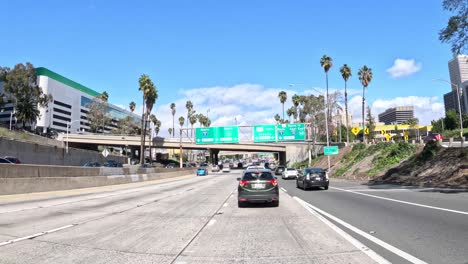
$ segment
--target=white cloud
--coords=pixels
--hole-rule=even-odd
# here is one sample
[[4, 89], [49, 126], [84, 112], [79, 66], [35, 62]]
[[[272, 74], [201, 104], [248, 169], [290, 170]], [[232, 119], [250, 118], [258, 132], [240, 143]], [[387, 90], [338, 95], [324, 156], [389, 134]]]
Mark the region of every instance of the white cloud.
[[387, 69], [387, 71], [393, 78], [397, 78], [401, 77], [408, 76], [421, 70], [422, 66], [421, 63], [416, 63], [415, 59], [411, 59], [407, 60], [398, 58], [396, 58], [393, 65], [391, 68]]
[[[287, 94], [287, 100], [284, 107], [285, 111], [292, 106], [292, 102], [291, 97], [298, 92], [293, 90], [274, 88], [268, 88], [255, 84], [240, 84], [228, 87], [219, 86], [204, 88], [199, 88], [181, 91], [183, 98], [173, 102], [176, 104], [175, 125], [176, 131], [180, 126], [178, 120], [180, 116], [186, 117], [187, 113], [185, 106], [187, 100], [191, 100], [197, 113], [201, 113], [208, 116], [212, 120], [211, 126], [222, 126], [235, 125], [237, 120], [237, 125], [246, 125], [274, 123], [274, 114], [282, 115], [282, 106], [278, 98], [278, 93], [283, 89]], [[172, 116], [170, 110], [170, 104], [156, 106], [155, 113], [156, 117], [162, 121], [161, 130], [159, 136], [168, 136], [168, 128], [172, 127]], [[193, 127], [199, 127], [198, 123]], [[284, 118], [288, 118], [286, 114]]]
[[[443, 102], [439, 102], [439, 98], [433, 97], [407, 96], [409, 97], [398, 97], [386, 100], [384, 99], [377, 99], [370, 103], [372, 112], [377, 122], [378, 118], [378, 115], [386, 110], [386, 109], [399, 106], [414, 106], [414, 116], [419, 119], [421, 125], [430, 125], [432, 120], [435, 120], [445, 115]], [[362, 96], [354, 96], [349, 103], [349, 110], [352, 115], [354, 123], [362, 121]], [[368, 106], [370, 102], [366, 102], [366, 106]]]

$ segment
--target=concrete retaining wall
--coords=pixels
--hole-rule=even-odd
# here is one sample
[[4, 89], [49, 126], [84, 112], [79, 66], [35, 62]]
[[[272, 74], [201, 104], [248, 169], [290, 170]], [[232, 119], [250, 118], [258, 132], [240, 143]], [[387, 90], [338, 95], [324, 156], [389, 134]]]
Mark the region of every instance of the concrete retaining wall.
[[[0, 137], [0, 156], [13, 156], [19, 158], [22, 163], [29, 164], [57, 165], [70, 166], [80, 166], [87, 162], [91, 161], [98, 162], [102, 164], [106, 161], [100, 152], [80, 149], [69, 148], [68, 155], [64, 148], [60, 147], [20, 141]], [[123, 164], [127, 163], [125, 157], [108, 155], [107, 160], [114, 160]]]
[[195, 169], [179, 169], [181, 168], [169, 169], [160, 168], [141, 169], [136, 167], [120, 168], [108, 168], [104, 167], [98, 168], [86, 168], [78, 167], [56, 166], [28, 165], [18, 165], [0, 164], [0, 195], [63, 190], [101, 186], [148, 181], [187, 175], [195, 175]]

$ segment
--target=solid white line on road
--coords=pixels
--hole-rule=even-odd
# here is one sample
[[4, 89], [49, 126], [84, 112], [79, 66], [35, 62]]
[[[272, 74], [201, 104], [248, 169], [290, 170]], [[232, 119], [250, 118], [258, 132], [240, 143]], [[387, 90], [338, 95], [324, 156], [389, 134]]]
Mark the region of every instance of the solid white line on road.
[[378, 254], [374, 251], [367, 247], [356, 239], [331, 222], [327, 219], [315, 211], [311, 209], [307, 203], [301, 199], [295, 196], [296, 197], [292, 197], [297, 201], [308, 211], [315, 216], [320, 220], [353, 245], [367, 255], [372, 259], [378, 263], [383, 264], [387, 264], [391, 263]]
[[287, 193], [287, 190], [282, 187], [280, 189], [286, 193]]
[[0, 246], [2, 246], [14, 243], [25, 240], [34, 238], [48, 234], [62, 230], [68, 228], [75, 226], [73, 225], [67, 225], [62, 227], [61, 227], [43, 232], [38, 233], [31, 235], [7, 241], [0, 243]]
[[293, 197], [298, 201], [306, 205], [315, 211], [329, 218], [343, 226], [347, 228], [361, 236], [384, 248], [393, 253], [403, 258], [412, 263], [419, 264], [426, 264], [428, 263], [411, 255], [373, 236], [359, 229], [328, 213], [308, 203], [297, 197]]
[[415, 203], [405, 201], [389, 198], [373, 195], [358, 192], [350, 190], [342, 189], [343, 188], [330, 187], [330, 188], [346, 192], [348, 192], [356, 194], [370, 197], [385, 200], [401, 203], [411, 205], [427, 208], [432, 209], [444, 211], [461, 214], [468, 215], [468, 212], [455, 210], [444, 208], [439, 207], [431, 206]]
[[228, 205], [228, 203], [224, 203], [223, 206], [223, 207], [227, 207]]

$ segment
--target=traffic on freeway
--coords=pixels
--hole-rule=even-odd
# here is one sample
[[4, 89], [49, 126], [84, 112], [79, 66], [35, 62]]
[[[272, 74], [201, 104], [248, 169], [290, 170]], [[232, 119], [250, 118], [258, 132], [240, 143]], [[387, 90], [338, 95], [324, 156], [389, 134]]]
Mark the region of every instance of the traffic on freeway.
[[468, 236], [468, 218], [467, 192], [445, 192], [441, 189], [419, 188], [407, 188], [395, 186], [369, 186], [353, 182], [331, 180], [328, 191], [319, 187], [297, 188], [295, 179], [283, 179], [274, 176], [271, 170], [250, 170], [238, 169], [227, 173], [217, 172], [202, 176], [191, 175], [135, 185], [110, 186], [55, 192], [5, 196], [0, 197], [0, 263], [251, 263], [465, 263], [468, 256], [465, 243]]

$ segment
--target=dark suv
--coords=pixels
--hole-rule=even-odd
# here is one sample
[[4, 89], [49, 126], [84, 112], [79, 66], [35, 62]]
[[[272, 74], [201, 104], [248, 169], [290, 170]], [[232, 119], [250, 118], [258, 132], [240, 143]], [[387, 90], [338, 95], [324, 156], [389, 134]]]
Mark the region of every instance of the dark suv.
[[329, 185], [329, 180], [328, 176], [327, 171], [321, 168], [306, 168], [301, 172], [299, 173], [296, 179], [296, 184], [297, 188], [302, 188], [305, 190], [312, 187], [322, 187], [326, 190], [328, 189]]
[[242, 177], [238, 179], [239, 183], [238, 188], [238, 206], [243, 207], [246, 202], [267, 202], [272, 203], [272, 205], [276, 207], [279, 206], [279, 192], [278, 183], [276, 178], [269, 169], [263, 169], [261, 170], [248, 170], [244, 171]]
[[277, 166], [275, 170], [275, 175], [282, 175], [282, 174], [286, 169], [286, 167], [282, 165], [278, 166]]

